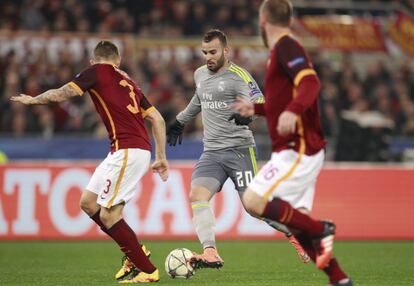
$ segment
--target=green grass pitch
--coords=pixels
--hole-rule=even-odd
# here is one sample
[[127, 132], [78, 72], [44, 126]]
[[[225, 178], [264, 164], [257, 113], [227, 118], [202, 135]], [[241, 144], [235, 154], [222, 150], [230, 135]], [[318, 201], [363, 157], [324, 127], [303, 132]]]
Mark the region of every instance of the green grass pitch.
[[[299, 286], [327, 285], [326, 275], [316, 269], [313, 264], [304, 265], [298, 259], [294, 250], [287, 241], [220, 241], [218, 245], [221, 255], [225, 261], [225, 266], [222, 270], [203, 269], [196, 272], [195, 276], [188, 280], [172, 279], [168, 277], [164, 270], [164, 259], [170, 250], [181, 247], [199, 251], [200, 247], [195, 241], [146, 241], [145, 243], [152, 251], [151, 258], [161, 271], [161, 281], [156, 285], [258, 285]], [[11, 285], [97, 285], [101, 286], [117, 284], [113, 277], [115, 272], [119, 268], [121, 255], [116, 245], [109, 241], [43, 242], [12, 242], [0, 241], [0, 286]], [[336, 242], [334, 250], [344, 268], [352, 276], [355, 285], [366, 286], [395, 286], [414, 285], [414, 242], [379, 242], [373, 241], [359, 242], [347, 241], [345, 242]]]

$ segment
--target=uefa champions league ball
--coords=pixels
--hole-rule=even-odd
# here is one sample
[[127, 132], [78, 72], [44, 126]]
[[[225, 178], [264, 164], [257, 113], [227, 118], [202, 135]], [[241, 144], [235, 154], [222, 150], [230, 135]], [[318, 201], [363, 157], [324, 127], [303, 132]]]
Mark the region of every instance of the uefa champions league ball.
[[185, 248], [179, 248], [171, 251], [167, 256], [165, 262], [165, 269], [168, 275], [172, 278], [183, 278], [188, 279], [194, 275], [194, 268], [190, 265], [189, 260], [193, 255], [191, 251]]

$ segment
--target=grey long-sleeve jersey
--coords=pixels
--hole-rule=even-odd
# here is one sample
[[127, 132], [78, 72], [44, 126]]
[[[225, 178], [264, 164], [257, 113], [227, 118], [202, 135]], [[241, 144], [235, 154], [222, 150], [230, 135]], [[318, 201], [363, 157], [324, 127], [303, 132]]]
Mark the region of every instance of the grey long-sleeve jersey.
[[196, 86], [196, 90], [192, 99], [185, 109], [177, 115], [176, 119], [181, 123], [184, 124], [195, 118], [198, 113], [201, 112], [204, 129], [204, 135], [203, 142], [205, 151], [254, 146], [255, 144], [252, 132], [248, 126], [237, 126], [233, 120], [229, 121], [228, 120], [234, 112], [230, 108], [230, 103], [234, 102], [237, 96], [243, 97], [253, 102], [260, 102], [265, 99], [256, 82], [246, 70], [232, 63], [223, 71], [215, 73], [208, 70], [207, 66], [202, 66], [195, 71], [194, 76]]

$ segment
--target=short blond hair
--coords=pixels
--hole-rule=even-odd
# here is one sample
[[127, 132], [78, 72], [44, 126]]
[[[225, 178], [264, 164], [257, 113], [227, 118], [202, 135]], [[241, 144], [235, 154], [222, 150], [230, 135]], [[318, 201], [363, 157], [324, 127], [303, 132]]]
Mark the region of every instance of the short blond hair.
[[120, 56], [117, 46], [111, 41], [107, 40], [101, 40], [96, 46], [93, 52], [94, 54], [94, 58], [97, 60], [112, 60], [114, 61], [119, 60]]
[[292, 3], [288, 0], [266, 0], [262, 2], [260, 9], [261, 13], [263, 13], [270, 24], [277, 25], [285, 27], [289, 27], [293, 16], [293, 8]]

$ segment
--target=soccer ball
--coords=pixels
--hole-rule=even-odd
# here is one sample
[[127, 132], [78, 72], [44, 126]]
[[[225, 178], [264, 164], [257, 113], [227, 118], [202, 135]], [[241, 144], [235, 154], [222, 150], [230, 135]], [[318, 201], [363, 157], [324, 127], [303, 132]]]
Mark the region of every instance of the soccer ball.
[[188, 261], [193, 255], [191, 251], [185, 248], [179, 248], [171, 251], [166, 258], [165, 263], [165, 269], [168, 275], [172, 278], [183, 278], [188, 279], [194, 275], [194, 270]]

